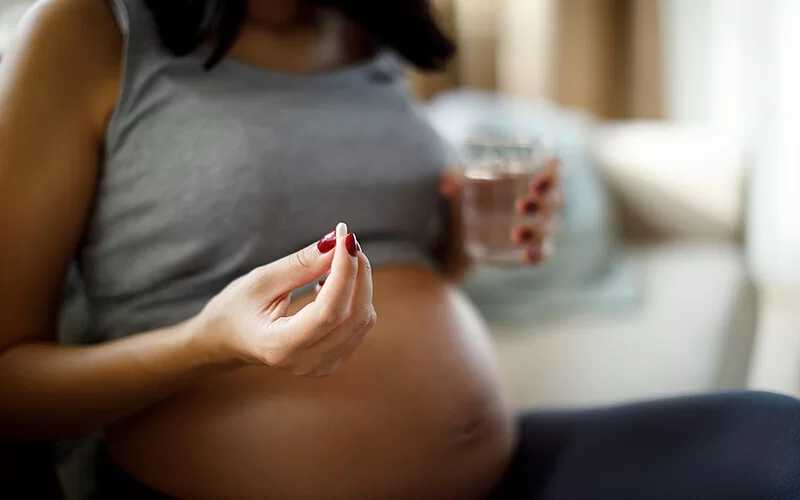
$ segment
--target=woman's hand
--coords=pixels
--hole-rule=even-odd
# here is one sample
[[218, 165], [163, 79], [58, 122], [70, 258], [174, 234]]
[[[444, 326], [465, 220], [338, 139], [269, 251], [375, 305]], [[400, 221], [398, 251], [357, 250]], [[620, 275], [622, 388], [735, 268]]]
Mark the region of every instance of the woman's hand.
[[[554, 252], [553, 240], [560, 228], [559, 210], [563, 206], [564, 198], [560, 177], [561, 165], [557, 159], [553, 159], [530, 181], [528, 193], [515, 201], [513, 208], [519, 216], [539, 216], [536, 223], [515, 227], [509, 235], [510, 240], [515, 244], [526, 249], [520, 254], [521, 263], [532, 265], [536, 265], [548, 259]], [[457, 280], [463, 279], [471, 264], [464, 248], [464, 231], [461, 213], [462, 179], [461, 170], [453, 169], [445, 173], [441, 182], [441, 193], [448, 203], [447, 239], [441, 252], [447, 274]]]
[[[336, 373], [359, 346], [376, 321], [376, 314], [372, 304], [372, 278], [370, 264], [353, 234], [348, 234], [346, 224], [339, 224], [336, 230], [322, 238], [319, 242], [281, 260], [257, 269], [235, 281], [210, 302], [198, 317], [200, 334], [210, 339], [214, 352], [250, 363], [262, 363], [300, 376], [321, 377]], [[287, 316], [291, 291], [312, 282], [329, 272], [326, 282], [314, 301], [292, 316]]]

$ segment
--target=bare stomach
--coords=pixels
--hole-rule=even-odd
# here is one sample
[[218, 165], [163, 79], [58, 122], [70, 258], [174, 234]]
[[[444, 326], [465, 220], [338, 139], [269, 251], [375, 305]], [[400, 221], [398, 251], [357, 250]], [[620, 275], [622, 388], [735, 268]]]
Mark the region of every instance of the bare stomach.
[[[503, 473], [512, 452], [514, 435], [509, 412], [498, 379], [494, 357], [481, 321], [458, 293], [428, 271], [396, 268], [376, 270], [374, 303], [380, 320], [343, 372], [333, 377], [315, 380], [295, 377], [270, 368], [248, 367], [207, 381], [106, 431], [106, 437], [110, 452], [117, 462], [137, 479], [158, 490], [180, 499], [383, 499], [483, 499]], [[304, 305], [310, 297], [295, 299], [295, 308]]]

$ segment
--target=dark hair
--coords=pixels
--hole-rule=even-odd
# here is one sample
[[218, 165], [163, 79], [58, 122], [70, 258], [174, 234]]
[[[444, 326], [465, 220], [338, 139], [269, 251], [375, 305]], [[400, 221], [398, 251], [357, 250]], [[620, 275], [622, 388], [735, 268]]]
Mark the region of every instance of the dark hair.
[[[454, 53], [455, 47], [438, 27], [430, 0], [308, 0], [313, 4], [338, 10], [360, 26], [381, 45], [394, 50], [407, 61], [418, 68], [426, 71], [441, 70]], [[247, 0], [144, 0], [155, 18], [160, 39], [165, 48], [176, 56], [184, 56], [196, 50], [202, 43], [212, 38], [216, 41], [216, 46], [205, 66], [209, 69], [216, 65], [228, 52], [238, 36], [245, 17]]]

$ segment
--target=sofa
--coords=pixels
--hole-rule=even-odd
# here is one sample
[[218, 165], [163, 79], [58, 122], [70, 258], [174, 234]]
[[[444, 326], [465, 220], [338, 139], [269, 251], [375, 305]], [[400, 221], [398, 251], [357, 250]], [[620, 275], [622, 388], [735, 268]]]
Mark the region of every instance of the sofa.
[[424, 106], [433, 126], [457, 154], [467, 139], [475, 134], [494, 133], [544, 137], [564, 163], [563, 186], [567, 198], [554, 257], [536, 269], [474, 266], [463, 287], [487, 321], [514, 405], [520, 408], [551, 406], [609, 404], [639, 399], [746, 387], [758, 319], [759, 293], [748, 272], [742, 233], [748, 167], [738, 138], [709, 129], [661, 122], [602, 122], [584, 113], [539, 100], [515, 98], [494, 92], [461, 90], [443, 92]]
[[[622, 218], [622, 246], [641, 277], [641, 302], [638, 310], [573, 312], [545, 321], [531, 317], [526, 326], [492, 325], [516, 405], [605, 403], [670, 394], [744, 387], [800, 395], [800, 267], [796, 255], [800, 255], [797, 153], [788, 110], [784, 112], [786, 140], [747, 149], [748, 139], [689, 124], [631, 121], [601, 124], [596, 131], [596, 161]], [[458, 88], [480, 89], [539, 100], [562, 100], [564, 73], [583, 76], [577, 87], [589, 95], [566, 98], [572, 104], [586, 103], [599, 112], [607, 109], [609, 74], [605, 66], [614, 56], [607, 45], [593, 47], [615, 31], [606, 11], [610, 2], [549, 0], [434, 0], [444, 25], [459, 45], [457, 59], [443, 75], [427, 76], [412, 72], [411, 85], [420, 98], [430, 99]], [[658, 2], [619, 2], [636, 9], [626, 13], [634, 48], [625, 89], [639, 105], [627, 109], [636, 116], [663, 116], [663, 87], [652, 80], [666, 77], [659, 40]]]
[[595, 132], [594, 151], [598, 166], [615, 203], [620, 220], [622, 258], [630, 263], [639, 278], [639, 301], [629, 308], [569, 312], [542, 322], [533, 317], [524, 325], [491, 325], [513, 400], [518, 407], [610, 404], [633, 400], [747, 387], [758, 325], [760, 292], [748, 273], [742, 230], [747, 166], [735, 140], [708, 130], [662, 123], [601, 124]]

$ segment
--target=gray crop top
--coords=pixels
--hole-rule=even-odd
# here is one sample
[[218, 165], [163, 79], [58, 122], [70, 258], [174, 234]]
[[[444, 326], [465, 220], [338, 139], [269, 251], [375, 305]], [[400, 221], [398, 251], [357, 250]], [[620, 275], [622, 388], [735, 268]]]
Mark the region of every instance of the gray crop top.
[[405, 88], [397, 58], [386, 52], [363, 64], [326, 74], [304, 76], [270, 72], [229, 58], [209, 73], [203, 70], [206, 49], [177, 60], [159, 46], [154, 23], [141, 0], [112, 1], [126, 44], [122, 90], [108, 128], [96, 199], [78, 260], [90, 307], [95, 338], [109, 339], [174, 324], [199, 312], [207, 301], [236, 277], [310, 244], [344, 220], [357, 235], [375, 267], [404, 263], [428, 265], [429, 228], [439, 209], [438, 178], [446, 162], [444, 149], [437, 135], [416, 109]]

